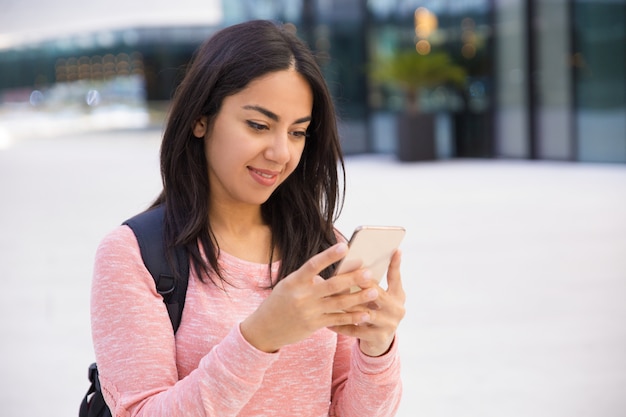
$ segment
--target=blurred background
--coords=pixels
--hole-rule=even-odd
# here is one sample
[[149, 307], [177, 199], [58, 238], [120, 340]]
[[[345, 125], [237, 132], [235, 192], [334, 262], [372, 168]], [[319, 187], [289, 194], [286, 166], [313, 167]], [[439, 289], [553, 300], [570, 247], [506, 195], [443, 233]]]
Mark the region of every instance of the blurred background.
[[[224, 26], [253, 18], [269, 18], [292, 24], [317, 54], [337, 104], [346, 153], [397, 153], [401, 159], [504, 158], [626, 163], [626, 4], [624, 0], [268, 0], [253, 1], [181, 0], [175, 5], [162, 1], [128, 3], [116, 0], [86, 6], [75, 0], [52, 2], [3, 0], [0, 18], [0, 102], [4, 141], [33, 128], [32, 120], [48, 124], [49, 133], [60, 129], [138, 127], [161, 123], [171, 95], [195, 47], [210, 34]], [[424, 137], [413, 141], [416, 130]]]
[[107, 232], [147, 206], [161, 189], [158, 157], [161, 132], [172, 94], [196, 46], [220, 28], [249, 19], [268, 18], [289, 23], [314, 50], [336, 102], [347, 171], [347, 200], [336, 226], [347, 235], [359, 224], [400, 224], [407, 228], [402, 269], [408, 310], [400, 330], [405, 395], [398, 416], [626, 417], [626, 115], [626, 0], [176, 0], [81, 2], [77, 0], [0, 0], [0, 289], [0, 415], [9, 417], [74, 416], [87, 387], [87, 366], [94, 360], [89, 319], [90, 285], [95, 248]]

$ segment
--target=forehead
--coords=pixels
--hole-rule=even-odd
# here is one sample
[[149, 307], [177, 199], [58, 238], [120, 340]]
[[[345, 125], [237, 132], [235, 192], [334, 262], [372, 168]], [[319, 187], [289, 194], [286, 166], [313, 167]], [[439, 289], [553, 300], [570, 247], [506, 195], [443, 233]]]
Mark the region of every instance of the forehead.
[[260, 106], [268, 109], [280, 116], [288, 116], [296, 114], [297, 118], [310, 115], [312, 111], [313, 95], [311, 87], [305, 78], [299, 73], [292, 69], [288, 69], [269, 73], [253, 80], [242, 90], [224, 99], [224, 106], [229, 108], [236, 107], [243, 108], [247, 106]]

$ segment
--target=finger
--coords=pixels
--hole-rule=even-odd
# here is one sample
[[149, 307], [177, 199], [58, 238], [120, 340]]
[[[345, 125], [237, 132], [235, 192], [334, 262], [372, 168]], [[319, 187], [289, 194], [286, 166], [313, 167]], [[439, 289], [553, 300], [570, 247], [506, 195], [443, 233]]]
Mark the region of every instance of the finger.
[[361, 291], [351, 291], [352, 288], [363, 288], [361, 289], [371, 288], [375, 283], [369, 270], [364, 269], [357, 270], [333, 276], [328, 279], [322, 284], [320, 286], [321, 296], [328, 297], [347, 294], [355, 294]]
[[378, 313], [370, 310], [359, 311], [361, 315], [356, 317], [363, 320], [357, 323], [343, 325], [329, 326], [328, 329], [336, 333], [347, 336], [356, 337], [362, 339], [374, 339], [380, 336], [384, 330], [380, 325], [376, 323]]
[[324, 282], [325, 280], [321, 276], [317, 275], [315, 277], [314, 275], [313, 282], [315, 284], [319, 284]]
[[314, 277], [321, 273], [326, 268], [342, 259], [346, 254], [348, 250], [348, 245], [343, 242], [336, 244], [312, 257], [300, 267], [298, 271], [300, 275], [307, 277]]
[[334, 329], [346, 327], [353, 327], [357, 325], [366, 325], [372, 320], [371, 316], [371, 312], [367, 310], [362, 311], [346, 312], [338, 312], [334, 313], [326, 314], [325, 327], [335, 331]]
[[341, 335], [363, 339], [371, 338], [373, 334], [376, 334], [377, 329], [366, 323], [358, 323], [360, 324], [346, 325], [328, 327], [328, 329], [336, 333]]
[[392, 257], [388, 268], [387, 275], [388, 292], [394, 295], [398, 295], [403, 293], [403, 289], [402, 285], [400, 268], [401, 264], [401, 258], [402, 254], [400, 250], [397, 250]]
[[367, 290], [354, 293], [346, 292], [333, 295], [324, 298], [324, 306], [323, 308], [325, 312], [330, 313], [339, 311], [352, 313], [353, 312], [363, 311], [365, 307], [379, 297], [379, 291], [375, 288], [371, 288]]

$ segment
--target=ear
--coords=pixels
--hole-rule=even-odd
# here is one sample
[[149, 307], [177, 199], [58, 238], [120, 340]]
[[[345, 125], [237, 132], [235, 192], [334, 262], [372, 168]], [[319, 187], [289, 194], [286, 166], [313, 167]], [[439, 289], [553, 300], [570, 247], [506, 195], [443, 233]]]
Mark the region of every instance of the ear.
[[195, 121], [193, 128], [193, 133], [195, 137], [200, 138], [204, 138], [207, 132], [208, 126], [207, 116], [202, 116]]

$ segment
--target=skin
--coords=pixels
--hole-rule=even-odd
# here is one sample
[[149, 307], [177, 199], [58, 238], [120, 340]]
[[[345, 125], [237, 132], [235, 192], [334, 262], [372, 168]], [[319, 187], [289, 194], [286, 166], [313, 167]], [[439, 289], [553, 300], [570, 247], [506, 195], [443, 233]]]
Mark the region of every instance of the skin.
[[[269, 73], [252, 81], [244, 90], [225, 98], [213, 124], [209, 126], [206, 118], [199, 118], [193, 128], [194, 135], [205, 142], [210, 187], [209, 218], [218, 244], [225, 252], [252, 262], [267, 263], [270, 258], [271, 229], [262, 220], [261, 205], [296, 168], [303, 153], [313, 102], [312, 92], [306, 80], [293, 69]], [[347, 251], [346, 243], [340, 243], [310, 258], [303, 266], [278, 283], [269, 296], [258, 309], [240, 324], [241, 333], [247, 341], [261, 351], [276, 352], [283, 346], [303, 340], [319, 329], [327, 327], [339, 333], [359, 338], [362, 352], [370, 356], [379, 356], [388, 351], [404, 313], [405, 294], [402, 288], [400, 272], [400, 252], [396, 253], [390, 263], [387, 276], [388, 287], [386, 291], [370, 278], [368, 270], [361, 269], [324, 280], [318, 275], [327, 267], [343, 258]], [[364, 290], [350, 294], [349, 289], [356, 284]]]

